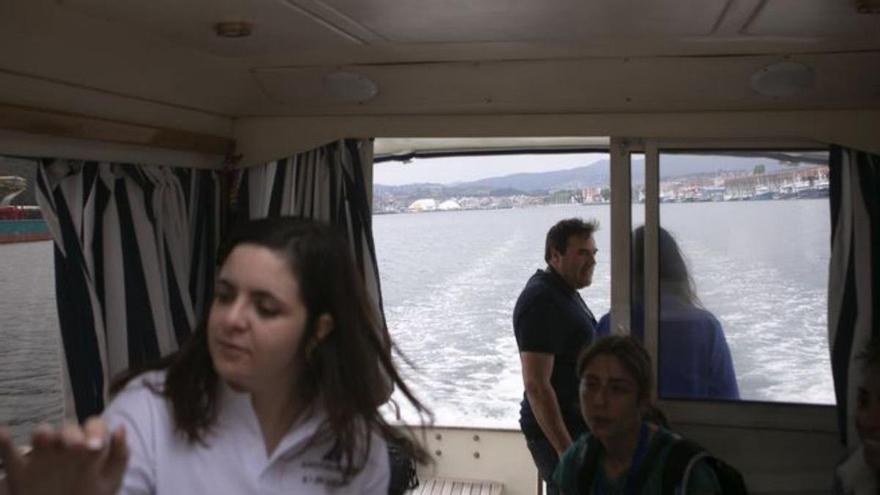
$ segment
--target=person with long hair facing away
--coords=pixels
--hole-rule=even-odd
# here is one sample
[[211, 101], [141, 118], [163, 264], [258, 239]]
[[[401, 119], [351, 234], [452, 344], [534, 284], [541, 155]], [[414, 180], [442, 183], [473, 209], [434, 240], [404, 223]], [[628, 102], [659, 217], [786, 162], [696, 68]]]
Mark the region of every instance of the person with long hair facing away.
[[[698, 297], [684, 257], [672, 234], [665, 229], [659, 228], [658, 232], [660, 304], [658, 339], [659, 368], [658, 387], [659, 396], [663, 398], [690, 398], [739, 400], [739, 390], [732, 357], [722, 326], [715, 316], [703, 307]], [[633, 309], [631, 317], [632, 334], [642, 340], [644, 332], [644, 276], [645, 272], [644, 253], [644, 227], [640, 226], [633, 232], [632, 263], [632, 293]], [[597, 335], [610, 335], [610, 316], [605, 314], [597, 326]]]
[[413, 396], [391, 362], [389, 343], [380, 337], [376, 310], [371, 306], [346, 244], [332, 227], [291, 217], [250, 221], [234, 232], [222, 253], [209, 312], [179, 352], [165, 359], [156, 369], [132, 376], [101, 416], [87, 421], [83, 427], [69, 425], [58, 431], [43, 427], [34, 432], [32, 454], [26, 459], [17, 455], [6, 433], [1, 436], [0, 447], [8, 472], [7, 482], [11, 494], [161, 494], [208, 493], [387, 494], [390, 474], [386, 439], [400, 440], [417, 460], [427, 460], [427, 452], [385, 421], [379, 410], [393, 385], [423, 414], [430, 414]]
[[[646, 419], [645, 415], [650, 409], [650, 392], [653, 380], [649, 355], [637, 340], [628, 336], [609, 336], [601, 338], [582, 352], [577, 365], [581, 410], [590, 432], [580, 437], [562, 456], [554, 477], [564, 495], [601, 494], [629, 494], [660, 495], [665, 464], [676, 436], [667, 430]], [[721, 492], [719, 482], [710, 467], [701, 460], [696, 462], [687, 477], [687, 486], [679, 487], [676, 493], [689, 494], [712, 494]]]

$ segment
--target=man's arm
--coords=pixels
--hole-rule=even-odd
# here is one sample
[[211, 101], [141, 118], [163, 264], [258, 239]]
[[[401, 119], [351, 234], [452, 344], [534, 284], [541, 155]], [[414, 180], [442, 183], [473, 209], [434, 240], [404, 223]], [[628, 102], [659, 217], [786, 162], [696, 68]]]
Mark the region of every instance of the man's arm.
[[551, 385], [551, 377], [554, 361], [554, 356], [548, 353], [532, 352], [520, 352], [524, 385], [526, 394], [533, 413], [539, 425], [547, 438], [559, 456], [567, 449], [572, 442], [570, 435], [564, 423], [555, 392]]

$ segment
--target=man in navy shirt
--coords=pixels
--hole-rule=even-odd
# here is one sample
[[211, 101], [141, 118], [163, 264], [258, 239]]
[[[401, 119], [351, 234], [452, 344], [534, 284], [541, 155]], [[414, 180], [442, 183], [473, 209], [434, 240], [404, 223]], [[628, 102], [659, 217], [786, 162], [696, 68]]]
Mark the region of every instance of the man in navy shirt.
[[577, 290], [591, 285], [597, 250], [593, 235], [599, 226], [594, 222], [573, 218], [560, 221], [548, 231], [545, 246], [546, 269], [538, 270], [529, 280], [518, 298], [513, 315], [513, 325], [521, 360], [525, 391], [520, 414], [520, 424], [529, 448], [541, 476], [547, 483], [549, 495], [558, 494], [558, 489], [551, 481], [559, 456], [579, 436], [587, 430], [579, 408], [578, 382], [575, 367], [580, 350], [594, 339], [596, 320]]

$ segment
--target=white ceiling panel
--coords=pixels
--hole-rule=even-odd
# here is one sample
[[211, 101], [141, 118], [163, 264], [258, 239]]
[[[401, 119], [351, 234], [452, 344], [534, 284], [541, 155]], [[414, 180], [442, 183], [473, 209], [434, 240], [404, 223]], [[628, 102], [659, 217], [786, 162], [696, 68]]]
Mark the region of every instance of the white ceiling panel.
[[[857, 15], [849, 0], [662, 0], [647, 2], [628, 0], [255, 0], [0, 0], [0, 73], [10, 76], [0, 81], [4, 101], [82, 113], [98, 101], [112, 102], [99, 116], [117, 118], [131, 108], [151, 123], [154, 109], [164, 105], [181, 114], [205, 113], [208, 120], [254, 115], [285, 115], [511, 113], [678, 110], [880, 107], [880, 29], [873, 29], [877, 17]], [[816, 91], [794, 100], [767, 100], [748, 90], [748, 79], [760, 63], [787, 58], [815, 61]], [[357, 105], [337, 99], [327, 89], [323, 77], [336, 69], [362, 73], [378, 83], [378, 96]], [[211, 25], [221, 19], [252, 20], [256, 30], [252, 38], [226, 40], [215, 37]], [[115, 103], [129, 98], [128, 107]]]
[[710, 34], [723, 12], [728, 0], [659, 0], [648, 2], [637, 0], [433, 0], [402, 2], [398, 0], [322, 0], [328, 5], [388, 40], [407, 43], [434, 42], [480, 42], [484, 41], [507, 42], [539, 40], [566, 41], [612, 36], [698, 36]]
[[[364, 42], [357, 35], [335, 25], [331, 21], [312, 13], [292, 1], [278, 0], [62, 0], [63, 6], [88, 16], [127, 24], [134, 28], [159, 35], [176, 43], [188, 46], [196, 50], [227, 57], [240, 57], [281, 53], [309, 48], [315, 46], [355, 46]], [[214, 32], [215, 23], [225, 21], [245, 21], [253, 24], [253, 35], [243, 38], [220, 38]]]
[[793, 98], [769, 98], [758, 95], [748, 86], [751, 75], [768, 64], [779, 61], [780, 57], [725, 57], [716, 59], [681, 57], [666, 57], [639, 59], [593, 59], [562, 61], [523, 61], [511, 62], [414, 64], [343, 67], [347, 71], [362, 73], [377, 83], [380, 92], [374, 99], [358, 104], [347, 103], [333, 97], [321, 81], [329, 69], [318, 67], [261, 69], [253, 73], [270, 99], [298, 115], [318, 114], [494, 113], [629, 111], [671, 111], [745, 109], [822, 108], [880, 107], [880, 70], [864, 71], [861, 67], [880, 67], [880, 54], [803, 56], [796, 59], [813, 67], [817, 74], [815, 87], [804, 94]]
[[797, 36], [870, 35], [876, 39], [880, 33], [880, 15], [861, 14], [856, 11], [856, 1], [842, 0], [767, 0], [743, 31], [747, 34], [769, 36]]

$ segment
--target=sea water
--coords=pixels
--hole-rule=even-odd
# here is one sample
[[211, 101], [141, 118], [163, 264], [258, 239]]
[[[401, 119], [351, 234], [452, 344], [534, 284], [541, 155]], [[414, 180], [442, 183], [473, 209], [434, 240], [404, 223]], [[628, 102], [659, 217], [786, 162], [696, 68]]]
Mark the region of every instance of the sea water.
[[[599, 220], [600, 229], [595, 235], [598, 252], [592, 285], [579, 291], [598, 319], [610, 309], [610, 226], [608, 205], [569, 205], [521, 209], [443, 212], [374, 216], [374, 232], [388, 327], [393, 338], [414, 367], [405, 370], [422, 400], [434, 409], [438, 424], [516, 427], [523, 390], [520, 363], [512, 327], [512, 312], [516, 299], [530, 275], [547, 264], [543, 260], [545, 233], [557, 220], [573, 216]], [[733, 358], [741, 394], [744, 400], [834, 404], [827, 337], [826, 306], [830, 226], [827, 200], [800, 200], [711, 203], [661, 204], [661, 225], [673, 233], [686, 257], [701, 303], [721, 321]], [[633, 207], [633, 224], [642, 223], [643, 207]]]
[[[560, 219], [574, 216], [597, 219], [601, 227], [595, 236], [599, 251], [592, 285], [580, 293], [598, 318], [610, 309], [610, 226], [608, 205], [568, 205], [518, 209], [442, 212], [375, 216], [373, 224], [386, 320], [392, 337], [414, 368], [397, 359], [421, 399], [435, 412], [437, 424], [516, 427], [522, 391], [521, 370], [510, 317], [518, 294], [531, 274], [545, 266], [543, 255], [546, 230]], [[732, 352], [742, 397], [748, 400], [819, 403], [834, 403], [826, 330], [826, 303], [830, 224], [827, 200], [661, 204], [661, 224], [675, 235], [688, 261], [702, 304], [720, 319]], [[55, 304], [52, 242], [0, 244], [0, 423], [10, 424], [19, 442], [38, 421], [62, 418], [62, 359]], [[634, 224], [641, 222], [642, 208], [633, 207]]]

